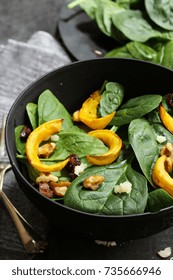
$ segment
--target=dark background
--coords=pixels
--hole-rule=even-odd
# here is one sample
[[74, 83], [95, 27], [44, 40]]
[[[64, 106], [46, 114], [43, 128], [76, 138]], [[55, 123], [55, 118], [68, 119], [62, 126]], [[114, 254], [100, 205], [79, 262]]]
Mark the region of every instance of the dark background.
[[[44, 254], [35, 256], [34, 259], [100, 259], [131, 260], [135, 259], [139, 260], [160, 259], [156, 252], [167, 247], [172, 247], [173, 251], [173, 227], [158, 234], [145, 238], [137, 240], [119, 243], [114, 247], [106, 247], [102, 245], [97, 245], [93, 240], [89, 240], [73, 234], [70, 230], [67, 232], [56, 232], [51, 228], [48, 238], [49, 244], [48, 248]], [[6, 44], [9, 38], [22, 41], [27, 41], [34, 32], [38, 30], [42, 30], [50, 33], [60, 41], [60, 37], [58, 31], [59, 12], [61, 6], [64, 1], [62, 0], [0, 0], [0, 44]], [[12, 253], [0, 250], [1, 254], [0, 259], [21, 259], [26, 257], [19, 252]], [[9, 215], [3, 222], [6, 223], [11, 223]]]

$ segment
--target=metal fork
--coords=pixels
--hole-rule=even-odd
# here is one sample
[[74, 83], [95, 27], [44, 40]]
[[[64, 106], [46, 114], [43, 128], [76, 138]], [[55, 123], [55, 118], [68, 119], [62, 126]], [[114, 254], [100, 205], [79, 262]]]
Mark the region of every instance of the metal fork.
[[20, 238], [25, 249], [27, 253], [32, 254], [45, 252], [44, 251], [47, 245], [47, 243], [33, 228], [19, 212], [11, 202], [4, 192], [3, 189], [4, 174], [11, 168], [11, 166], [7, 157], [6, 158], [5, 141], [5, 118], [3, 115], [2, 126], [0, 141], [0, 196], [14, 223], [18, 232]]

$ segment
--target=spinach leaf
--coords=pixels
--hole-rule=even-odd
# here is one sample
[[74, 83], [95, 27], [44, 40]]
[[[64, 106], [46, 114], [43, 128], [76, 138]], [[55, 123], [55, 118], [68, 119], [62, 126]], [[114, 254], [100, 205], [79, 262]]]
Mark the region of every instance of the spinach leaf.
[[78, 5], [82, 8], [89, 17], [96, 21], [97, 24], [99, 28], [102, 32], [108, 36], [112, 36], [114, 35], [112, 32], [112, 13], [115, 14], [119, 12], [124, 10], [124, 8], [119, 5], [114, 1], [106, 0], [76, 0], [69, 4], [68, 3], [68, 8], [70, 8], [70, 9]]
[[[102, 0], [102, 5], [99, 5], [97, 9], [103, 10], [101, 11], [103, 12], [99, 12], [103, 14], [102, 19], [105, 29], [106, 32], [105, 33], [106, 35], [114, 37], [115, 30], [113, 33], [112, 17], [113, 13], [115, 15], [120, 12], [124, 10], [121, 6], [116, 3], [112, 1], [108, 1]], [[116, 35], [115, 38], [116, 40]], [[97, 13], [96, 14], [97, 16]]]
[[154, 30], [152, 26], [150, 24], [145, 18], [143, 12], [139, 10], [131, 10], [127, 9], [127, 10], [112, 16], [112, 21], [114, 26], [125, 35], [126, 38], [132, 40], [132, 41], [145, 42], [152, 38], [160, 37], [162, 36], [160, 32], [156, 30]]
[[127, 50], [127, 45], [125, 45], [121, 47], [118, 47], [110, 51], [105, 54], [105, 57], [110, 58], [114, 58], [118, 57], [123, 58], [132, 58], [132, 55], [130, 54], [128, 48]]
[[[37, 125], [38, 123], [37, 108], [37, 104], [32, 103], [28, 103], [26, 107], [26, 109], [32, 128], [34, 129], [39, 125]], [[24, 126], [25, 125], [20, 125], [15, 128], [15, 138], [16, 148], [18, 152], [22, 155], [24, 155], [26, 154], [25, 150], [26, 144], [25, 142], [21, 140], [20, 135], [21, 132]]]
[[132, 0], [115, 0], [117, 4], [125, 8], [130, 8], [131, 4], [131, 2], [135, 2]]
[[147, 120], [143, 119], [135, 119], [130, 123], [128, 131], [129, 142], [131, 145], [138, 161], [141, 169], [152, 186], [153, 182], [151, 176], [152, 171], [154, 164], [156, 160], [159, 155], [159, 151], [160, 151], [154, 130], [153, 129]]
[[157, 53], [157, 58], [155, 62], [168, 68], [173, 69], [173, 61], [172, 63], [173, 57], [173, 41], [172, 39], [168, 41], [161, 41], [154, 44], [153, 43], [153, 47]]
[[141, 7], [143, 3], [142, 2], [144, 1], [138, 0], [115, 0], [116, 2], [116, 3], [125, 8], [139, 8]]
[[173, 143], [173, 134], [168, 131], [161, 123], [153, 123], [155, 122], [151, 123], [150, 124], [153, 129], [155, 134], [155, 138], [157, 138], [158, 134], [160, 136], [164, 136], [166, 139], [164, 143], [160, 143], [159, 145], [159, 143], [157, 144], [161, 147], [162, 146], [168, 142]]
[[154, 49], [147, 45], [139, 42], [131, 42], [126, 45], [126, 46], [129, 52], [132, 56], [134, 58], [149, 61], [155, 61], [157, 57], [157, 53]]
[[[68, 189], [65, 195], [64, 200], [65, 205], [78, 210], [85, 212], [100, 214], [111, 215], [125, 215], [139, 213], [143, 213], [146, 206], [148, 193], [147, 192], [147, 182], [145, 178], [139, 173], [133, 170], [129, 164], [125, 161], [126, 162], [116, 163], [108, 166], [96, 167], [92, 167], [83, 172], [80, 176], [76, 178]], [[87, 190], [89, 189], [84, 189], [82, 184], [85, 178], [86, 178], [94, 174], [104, 175], [105, 180], [99, 187], [98, 191]], [[132, 190], [130, 194], [124, 193], [119, 194], [114, 192], [114, 187], [118, 184], [127, 180], [130, 181], [132, 185]]]
[[166, 29], [167, 30], [173, 30], [173, 0], [166, 1], [160, 0], [145, 0], [145, 7], [148, 14], [151, 20], [156, 24], [162, 28]]
[[30, 165], [26, 157], [18, 157], [18, 159], [21, 163], [22, 172], [26, 178], [29, 176], [29, 178], [31, 181], [32, 184], [33, 182], [36, 183], [36, 179], [38, 176], [40, 172]]
[[99, 6], [97, 8], [95, 12], [95, 17], [97, 24], [99, 28], [105, 35], [110, 36], [111, 32], [111, 27], [112, 23], [111, 18], [112, 13], [109, 9], [109, 6], [103, 6], [104, 4], [102, 1]]
[[21, 126], [17, 126], [15, 129], [15, 138], [16, 148], [18, 152], [22, 155], [25, 155], [26, 154], [25, 150], [26, 144], [25, 142], [21, 141], [20, 136], [21, 130], [23, 129], [24, 125], [19, 125]]
[[120, 105], [122, 102], [124, 95], [124, 90], [123, 86], [118, 83], [113, 82], [110, 82], [106, 83], [106, 89], [102, 94], [99, 107], [98, 110], [100, 114], [102, 117], [107, 115], [117, 110], [117, 109]]
[[70, 9], [74, 8], [76, 6], [80, 5], [81, 8], [85, 11], [87, 15], [93, 19], [95, 18], [95, 12], [98, 7], [99, 3], [99, 0], [76, 0], [69, 3], [67, 7]]
[[152, 48], [146, 44], [138, 42], [133, 41], [133, 42], [128, 43], [122, 47], [118, 48], [115, 49], [109, 52], [104, 56], [109, 57], [119, 57], [132, 58], [144, 60], [154, 62], [157, 60], [157, 51]]
[[124, 215], [142, 213], [144, 212], [146, 205], [147, 198], [148, 194], [147, 185], [147, 181], [143, 175], [132, 169], [130, 165], [128, 165], [126, 170], [118, 181], [117, 184], [123, 183], [123, 182], [127, 181], [131, 182], [132, 186], [132, 190], [130, 194], [130, 195], [126, 193], [122, 194], [115, 194], [111, 192], [111, 193], [108, 198], [102, 209], [101, 213], [103, 214], [110, 215]]
[[133, 10], [127, 9], [127, 10], [112, 16], [112, 20], [114, 27], [118, 29], [126, 38], [132, 41], [142, 42], [146, 42], [150, 39], [163, 39], [172, 40], [173, 38], [173, 33], [172, 31], [162, 30], [157, 26], [152, 25], [147, 19], [145, 12], [140, 10]]
[[64, 159], [71, 154], [77, 154], [80, 158], [85, 156], [89, 154], [92, 155], [99, 155], [104, 153], [107, 152], [108, 148], [104, 145], [102, 141], [83, 132], [63, 131], [65, 132], [59, 132], [59, 139], [56, 143], [56, 149], [51, 157], [48, 159], [49, 161], [62, 160]]
[[167, 42], [167, 41], [165, 42], [158, 42], [154, 44], [153, 43], [153, 48], [157, 53], [157, 57], [155, 63], [162, 65], [163, 56], [164, 56], [165, 45]]
[[162, 57], [162, 62], [161, 64], [166, 67], [172, 69], [173, 69], [173, 42], [172, 40], [168, 42], [167, 43], [164, 48], [163, 59]]
[[53, 94], [50, 90], [46, 90], [39, 96], [38, 103], [38, 109], [39, 125], [40, 125], [48, 121], [55, 119], [60, 119], [58, 118], [64, 119], [63, 125], [62, 126], [62, 130], [70, 129], [73, 125], [73, 123], [72, 119], [70, 115], [64, 106]]
[[147, 120], [151, 123], [161, 123], [161, 121], [158, 109], [156, 107], [156, 109], [150, 112], [147, 116]]
[[168, 68], [173, 69], [173, 40], [169, 40], [171, 41], [162, 42], [154, 44], [149, 45], [148, 43], [144, 43], [138, 42], [133, 41], [122, 46], [123, 47], [118, 47], [106, 53], [105, 57], [119, 57], [130, 58], [139, 59], [156, 63]]
[[173, 197], [170, 195], [164, 190], [160, 188], [149, 193], [148, 198], [146, 210], [146, 212], [155, 212], [167, 207], [172, 206], [173, 206]]
[[37, 104], [32, 103], [28, 103], [26, 107], [26, 109], [30, 122], [32, 126], [33, 130], [38, 126], [38, 117]]
[[116, 114], [111, 122], [112, 125], [119, 126], [130, 123], [133, 119], [141, 118], [142, 117], [156, 108], [162, 100], [162, 96], [160, 95], [154, 95], [150, 94], [152, 95], [146, 95], [133, 98], [128, 101], [123, 105], [120, 108], [116, 113]]
[[[135, 120], [130, 123], [128, 132], [129, 134], [129, 141], [132, 147], [141, 168], [144, 174], [152, 186], [153, 184], [151, 177], [152, 170], [156, 160], [158, 158], [161, 147], [167, 143], [168, 142], [173, 143], [173, 135], [160, 123], [155, 122], [151, 123], [144, 119], [138, 119], [140, 120]], [[163, 136], [165, 137], [165, 141], [161, 143], [158, 142], [157, 139], [158, 136]]]

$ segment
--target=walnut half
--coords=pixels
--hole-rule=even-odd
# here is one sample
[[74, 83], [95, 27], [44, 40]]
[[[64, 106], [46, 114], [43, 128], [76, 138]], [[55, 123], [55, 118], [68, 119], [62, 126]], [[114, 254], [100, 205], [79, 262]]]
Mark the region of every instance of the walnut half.
[[162, 155], [166, 155], [167, 159], [166, 157], [165, 165], [165, 168], [169, 174], [172, 171], [173, 167], [173, 144], [168, 142], [168, 143], [161, 148], [160, 153], [161, 157]]
[[83, 186], [88, 189], [95, 190], [97, 190], [98, 189], [100, 184], [104, 181], [104, 176], [100, 175], [92, 175], [92, 176], [85, 178], [85, 180], [83, 182]]
[[38, 150], [38, 156], [43, 158], [47, 158], [53, 153], [56, 148], [56, 144], [52, 142], [45, 144], [39, 147]]
[[50, 182], [50, 186], [53, 191], [54, 195], [60, 197], [64, 197], [65, 194], [67, 190], [71, 183], [72, 182], [66, 181], [62, 181], [58, 182]]

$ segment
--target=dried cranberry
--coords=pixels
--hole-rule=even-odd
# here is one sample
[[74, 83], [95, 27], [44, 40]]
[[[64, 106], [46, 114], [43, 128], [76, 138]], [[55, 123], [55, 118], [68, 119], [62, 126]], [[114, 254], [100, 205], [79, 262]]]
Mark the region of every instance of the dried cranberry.
[[168, 94], [167, 99], [169, 105], [173, 108], [173, 93], [169, 93], [171, 94]]
[[31, 129], [27, 126], [26, 125], [24, 126], [23, 127], [20, 133], [20, 138], [22, 141], [26, 141], [28, 137], [31, 132]]
[[81, 164], [80, 158], [75, 154], [71, 154], [69, 157], [70, 160], [69, 161], [66, 166], [67, 171], [69, 172], [69, 177], [70, 175], [71, 179], [74, 179], [76, 176], [75, 172], [74, 174], [75, 170], [75, 166], [77, 166]]

